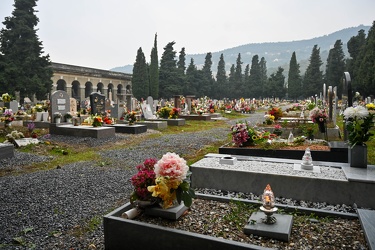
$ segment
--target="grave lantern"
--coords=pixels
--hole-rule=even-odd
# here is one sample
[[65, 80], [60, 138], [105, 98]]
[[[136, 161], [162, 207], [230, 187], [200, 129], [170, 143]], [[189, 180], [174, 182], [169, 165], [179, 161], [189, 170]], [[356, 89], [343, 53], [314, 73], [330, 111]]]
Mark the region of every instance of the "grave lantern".
[[267, 184], [262, 197], [262, 201], [263, 205], [260, 208], [260, 210], [264, 212], [266, 214], [266, 218], [263, 219], [264, 223], [267, 224], [273, 224], [276, 222], [276, 218], [272, 215], [278, 210], [275, 206], [275, 197], [273, 192], [269, 184]]

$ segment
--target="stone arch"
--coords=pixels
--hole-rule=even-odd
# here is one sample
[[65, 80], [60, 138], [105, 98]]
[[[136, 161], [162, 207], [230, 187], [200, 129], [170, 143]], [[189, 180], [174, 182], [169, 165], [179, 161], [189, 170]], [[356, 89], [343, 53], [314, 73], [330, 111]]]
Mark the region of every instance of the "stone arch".
[[93, 85], [92, 83], [88, 81], [88, 82], [85, 83], [85, 98], [89, 97], [90, 95], [93, 91]]
[[102, 95], [104, 92], [104, 84], [101, 82], [100, 81], [97, 85], [97, 92], [101, 91], [100, 92]]
[[120, 85], [117, 85], [117, 94], [122, 94], [123, 85], [122, 84], [118, 84]]
[[129, 84], [127, 85], [126, 86], [126, 94], [132, 94], [132, 92], [131, 85]]
[[75, 100], [80, 100], [81, 92], [80, 86], [80, 82], [76, 80], [72, 82], [71, 97], [77, 99]]
[[65, 80], [61, 79], [59, 79], [56, 84], [57, 86], [56, 85], [56, 90], [61, 90], [66, 91], [66, 84]]

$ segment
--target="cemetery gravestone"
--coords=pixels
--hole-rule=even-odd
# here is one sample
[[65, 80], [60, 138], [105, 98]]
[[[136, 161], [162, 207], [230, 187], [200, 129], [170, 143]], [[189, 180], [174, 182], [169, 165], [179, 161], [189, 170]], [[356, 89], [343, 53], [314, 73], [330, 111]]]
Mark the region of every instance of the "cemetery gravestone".
[[90, 95], [91, 113], [91, 114], [96, 115], [105, 115], [105, 96], [99, 93], [93, 93]]
[[153, 98], [150, 96], [148, 96], [147, 99], [147, 103], [150, 107], [152, 113], [154, 113], [155, 110], [153, 105], [154, 103]]
[[18, 102], [13, 100], [13, 102], [12, 100], [9, 104], [9, 108], [14, 112], [12, 113], [16, 113], [18, 110]]
[[70, 98], [66, 91], [58, 90], [51, 94], [51, 115], [53, 118], [54, 113], [58, 112], [62, 114], [63, 116], [68, 112], [70, 112]]

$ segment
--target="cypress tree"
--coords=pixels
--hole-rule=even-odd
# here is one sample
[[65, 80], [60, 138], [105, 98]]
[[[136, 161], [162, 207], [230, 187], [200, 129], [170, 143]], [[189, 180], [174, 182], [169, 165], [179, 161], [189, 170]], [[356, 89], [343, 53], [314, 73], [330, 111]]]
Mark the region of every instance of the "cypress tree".
[[159, 64], [158, 60], [157, 41], [157, 34], [155, 34], [154, 42], [154, 46], [151, 51], [151, 57], [149, 69], [150, 81], [150, 94], [153, 98], [158, 99], [159, 95]]
[[212, 92], [213, 88], [213, 80], [211, 66], [212, 68], [212, 56], [211, 52], [206, 53], [205, 62], [201, 71], [202, 78], [202, 82], [200, 86], [200, 92], [201, 96], [210, 96]]
[[250, 71], [249, 88], [251, 92], [249, 97], [254, 98], [259, 98], [261, 95], [262, 89], [260, 85], [261, 81], [261, 74], [258, 55], [254, 55], [252, 59], [252, 61]]
[[147, 66], [144, 54], [141, 47], [140, 47], [137, 52], [136, 60], [133, 67], [132, 85], [133, 91], [133, 95], [138, 99], [142, 98], [146, 98], [149, 94], [149, 80], [148, 75]]
[[294, 51], [290, 60], [289, 66], [288, 79], [288, 87], [287, 85], [288, 93], [288, 97], [292, 99], [296, 100], [302, 96], [302, 89], [300, 71], [300, 65], [297, 63], [296, 54]]
[[0, 92], [7, 92], [12, 94], [16, 91], [20, 91], [21, 100], [25, 97], [35, 94], [38, 99], [45, 99], [47, 93], [51, 92], [52, 84], [52, 77], [53, 73], [51, 67], [51, 62], [48, 55], [42, 56], [44, 52], [42, 45], [36, 33], [36, 27], [39, 20], [35, 13], [34, 6], [35, 8], [37, 0], [16, 0], [14, 4], [14, 10], [11, 17], [6, 17], [3, 23], [5, 27], [0, 32]]
[[177, 62], [177, 69], [179, 80], [180, 78], [179, 84], [182, 92], [186, 84], [186, 77], [185, 72], [186, 68], [185, 63], [185, 58], [186, 54], [185, 52], [185, 48], [183, 47], [179, 53], [179, 59]]
[[375, 83], [375, 20], [372, 26], [369, 30], [366, 40], [365, 44], [361, 49], [359, 57], [355, 63], [360, 66], [356, 67], [358, 73], [355, 72], [356, 79], [352, 87], [354, 91], [358, 91], [361, 95], [365, 97], [370, 95], [374, 95]]
[[237, 98], [243, 97], [244, 91], [243, 93], [244, 89], [242, 82], [242, 66], [241, 55], [239, 52], [237, 59], [236, 58], [236, 63], [234, 79], [234, 88], [235, 92], [234, 93]]
[[319, 49], [317, 45], [314, 45], [309, 61], [309, 64], [306, 70], [305, 75], [303, 81], [303, 88], [305, 96], [305, 97], [314, 96], [316, 93], [317, 95], [321, 92], [323, 85], [323, 74], [320, 68], [323, 63], [322, 63], [320, 55], [320, 47]]
[[325, 79], [326, 84], [329, 86], [337, 86], [337, 94], [339, 98], [340, 99], [341, 99], [342, 91], [342, 77], [345, 70], [345, 55], [342, 48], [342, 44], [341, 40], [337, 40], [334, 45], [335, 46], [331, 49], [330, 49], [327, 61]]
[[216, 79], [217, 85], [217, 94], [215, 97], [219, 99], [221, 99], [224, 97], [225, 91], [227, 87], [227, 78], [225, 68], [225, 63], [223, 54], [221, 54], [220, 57], [217, 69]]
[[356, 63], [359, 58], [360, 60], [359, 55], [361, 51], [365, 45], [366, 41], [366, 36], [365, 32], [363, 29], [359, 30], [357, 36], [354, 36], [350, 38], [347, 44], [348, 51], [350, 55], [351, 58], [347, 60], [347, 69], [353, 79], [352, 80], [353, 83], [355, 80], [355, 76], [356, 66], [358, 65], [359, 68], [359, 63], [360, 62]]
[[264, 86], [266, 85], [267, 81], [267, 70], [266, 61], [264, 57], [262, 57], [259, 63], [260, 75], [260, 96], [264, 96], [266, 94], [264, 90]]
[[181, 86], [179, 84], [180, 80], [176, 65], [176, 53], [173, 47], [175, 43], [174, 41], [168, 43], [164, 48], [163, 54], [161, 58], [159, 73], [159, 96], [163, 98], [171, 98], [175, 95], [181, 94], [182, 90]]
[[235, 66], [233, 63], [230, 69], [228, 80], [228, 88], [226, 94], [227, 92], [227, 96], [223, 96], [225, 97], [230, 98], [238, 98], [238, 96], [235, 96]]
[[284, 98], [286, 93], [285, 81], [285, 77], [283, 74], [284, 69], [282, 67], [278, 67], [278, 69], [276, 73], [272, 73], [269, 78], [265, 89], [268, 97], [277, 98]]
[[191, 57], [190, 63], [187, 68], [186, 73], [186, 83], [183, 89], [183, 95], [197, 95], [198, 93], [198, 87], [197, 83], [199, 82], [198, 76], [198, 72], [197, 68], [194, 63], [194, 59], [192, 58]]

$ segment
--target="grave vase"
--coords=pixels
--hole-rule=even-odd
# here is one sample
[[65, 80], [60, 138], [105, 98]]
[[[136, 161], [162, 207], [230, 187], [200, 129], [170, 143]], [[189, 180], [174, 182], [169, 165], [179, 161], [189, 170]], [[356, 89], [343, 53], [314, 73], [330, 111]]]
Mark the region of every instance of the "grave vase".
[[60, 117], [56, 117], [55, 119], [55, 123], [60, 123], [61, 122], [61, 118]]
[[66, 121], [68, 123], [72, 123], [72, 118], [67, 118]]
[[348, 162], [350, 166], [350, 167], [363, 168], [367, 168], [367, 145], [365, 144], [361, 145], [356, 145], [353, 147], [349, 145], [348, 148]]
[[49, 116], [48, 112], [40, 112], [42, 113], [42, 117], [41, 121], [45, 121], [44, 122], [48, 121], [48, 116]]
[[318, 120], [317, 124], [318, 122], [319, 132], [324, 133], [325, 133], [325, 122], [319, 122]]
[[36, 115], [35, 121], [38, 121], [36, 122], [41, 121], [42, 121], [42, 113], [44, 112], [37, 112]]

